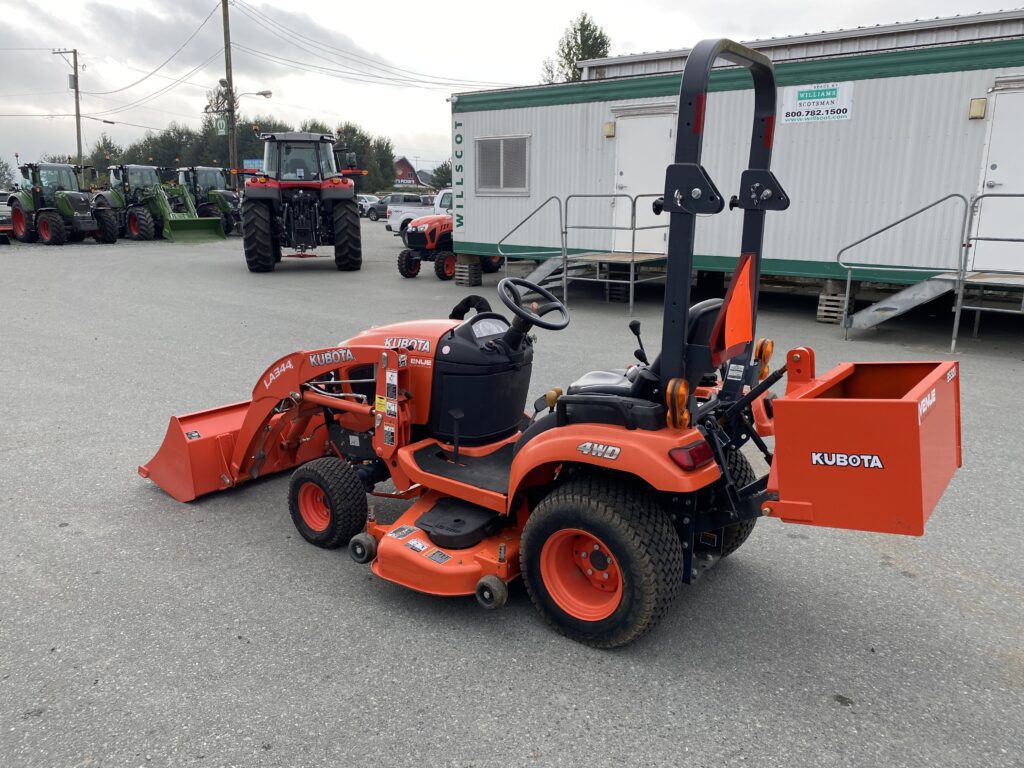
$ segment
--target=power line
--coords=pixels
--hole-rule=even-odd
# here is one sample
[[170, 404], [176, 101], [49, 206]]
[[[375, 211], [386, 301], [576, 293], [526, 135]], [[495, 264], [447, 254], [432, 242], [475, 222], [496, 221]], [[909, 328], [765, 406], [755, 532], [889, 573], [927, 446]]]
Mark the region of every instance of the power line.
[[96, 96], [113, 94], [127, 90], [145, 81], [157, 73], [180, 53], [196, 36], [200, 32], [220, 6], [217, 4], [210, 12], [200, 24], [189, 36], [172, 54], [153, 70], [141, 78], [126, 86], [113, 90], [102, 92], [93, 92], [83, 91], [83, 93]]
[[[512, 84], [429, 75], [388, 64], [380, 60], [365, 56], [316, 40], [277, 21], [268, 15], [254, 8], [242, 0], [236, 0], [235, 6], [249, 18], [281, 39], [309, 53], [325, 58], [325, 54], [311, 50], [295, 42], [297, 38], [328, 52], [335, 58], [341, 57], [354, 60], [363, 67], [371, 66], [379, 72], [354, 71], [365, 76], [405, 81], [411, 83], [442, 85], [508, 86]], [[269, 29], [266, 24], [273, 25], [277, 30]]]
[[204, 61], [196, 67], [157, 91], [124, 105], [107, 110], [103, 110], [90, 113], [94, 116], [104, 116], [118, 113], [141, 106], [169, 92], [183, 83], [186, 79], [207, 66], [222, 52], [223, 48], [220, 48]]

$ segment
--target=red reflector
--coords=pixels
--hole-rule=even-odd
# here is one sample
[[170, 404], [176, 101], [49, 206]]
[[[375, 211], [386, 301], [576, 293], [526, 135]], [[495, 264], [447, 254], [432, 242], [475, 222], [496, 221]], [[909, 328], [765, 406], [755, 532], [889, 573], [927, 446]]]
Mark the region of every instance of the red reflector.
[[704, 439], [689, 445], [669, 450], [669, 455], [676, 464], [685, 471], [692, 471], [711, 463], [714, 459], [714, 455], [710, 445]]

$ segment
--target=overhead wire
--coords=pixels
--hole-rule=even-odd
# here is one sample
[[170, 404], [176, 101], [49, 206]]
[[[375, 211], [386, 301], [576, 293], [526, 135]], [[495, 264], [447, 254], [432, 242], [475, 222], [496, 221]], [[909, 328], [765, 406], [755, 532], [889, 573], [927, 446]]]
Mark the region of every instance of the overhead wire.
[[190, 43], [209, 21], [214, 14], [221, 6], [217, 3], [199, 25], [179, 47], [167, 58], [158, 66], [143, 77], [123, 87], [108, 91], [93, 92], [91, 91], [80, 91], [83, 93], [98, 96], [122, 92], [138, 85], [156, 74], [171, 61]]

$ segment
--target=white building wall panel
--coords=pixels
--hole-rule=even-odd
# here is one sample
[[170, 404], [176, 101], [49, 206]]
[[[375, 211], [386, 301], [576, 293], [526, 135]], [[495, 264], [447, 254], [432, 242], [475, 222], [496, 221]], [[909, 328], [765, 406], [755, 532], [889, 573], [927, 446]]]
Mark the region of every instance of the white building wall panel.
[[[826, 123], [777, 125], [773, 169], [793, 201], [789, 211], [768, 216], [764, 257], [809, 262], [834, 262], [837, 249], [952, 191], [968, 195], [978, 189], [987, 120], [967, 120], [969, 99], [984, 96], [996, 76], [1014, 71], [999, 69], [856, 81], [852, 119]], [[614, 186], [616, 139], [602, 137], [602, 124], [613, 120], [613, 108], [666, 101], [649, 99], [454, 114], [472, 147], [472, 137], [522, 133], [531, 135], [529, 197], [482, 197], [472, 194], [472, 167], [466, 170], [467, 198], [464, 226], [456, 231], [456, 241], [494, 244], [549, 195], [565, 196], [572, 193], [610, 193]], [[951, 202], [849, 253], [850, 260], [887, 265], [945, 269], [954, 263], [959, 214]], [[724, 195], [734, 194], [747, 156], [752, 105], [752, 91], [715, 92], [709, 96], [703, 162]], [[715, 256], [734, 256], [738, 253], [741, 211], [726, 212], [700, 220], [695, 252]], [[557, 219], [553, 209], [519, 230], [509, 243], [559, 247]], [[592, 249], [608, 248], [610, 236], [574, 233], [568, 246]], [[592, 208], [595, 219], [612, 220], [606, 202]]]

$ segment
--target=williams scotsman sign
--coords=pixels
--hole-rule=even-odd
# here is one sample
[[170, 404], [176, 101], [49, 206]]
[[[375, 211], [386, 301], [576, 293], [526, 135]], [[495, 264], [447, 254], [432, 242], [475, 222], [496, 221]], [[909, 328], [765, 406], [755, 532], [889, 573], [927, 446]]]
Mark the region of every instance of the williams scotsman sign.
[[785, 88], [783, 94], [783, 105], [781, 123], [798, 123], [846, 120], [852, 118], [854, 82], [842, 82], [820, 83], [794, 86]]

